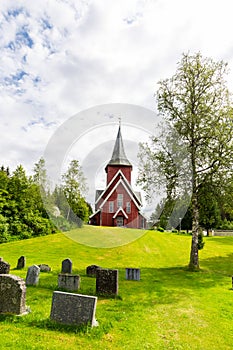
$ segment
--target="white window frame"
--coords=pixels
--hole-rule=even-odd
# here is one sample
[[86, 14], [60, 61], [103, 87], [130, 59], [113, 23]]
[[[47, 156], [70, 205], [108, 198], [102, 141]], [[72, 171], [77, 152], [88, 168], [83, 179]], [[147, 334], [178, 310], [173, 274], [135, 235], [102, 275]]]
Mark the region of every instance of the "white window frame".
[[113, 201], [109, 201], [109, 213], [114, 213], [114, 202]]
[[126, 202], [126, 213], [129, 213], [127, 214], [131, 213], [131, 202]]
[[118, 194], [117, 197], [117, 206], [118, 208], [123, 207], [123, 194]]

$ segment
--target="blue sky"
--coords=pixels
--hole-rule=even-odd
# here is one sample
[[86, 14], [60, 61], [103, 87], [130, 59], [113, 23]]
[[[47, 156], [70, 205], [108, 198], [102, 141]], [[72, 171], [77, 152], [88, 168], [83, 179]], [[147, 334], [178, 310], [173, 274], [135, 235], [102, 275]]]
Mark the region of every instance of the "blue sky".
[[155, 111], [154, 94], [158, 80], [172, 76], [182, 53], [201, 51], [204, 56], [210, 56], [217, 60], [223, 59], [229, 63], [229, 88], [233, 92], [233, 69], [232, 12], [233, 6], [231, 0], [188, 0], [93, 0], [43, 0], [39, 1], [23, 0], [1, 0], [0, 5], [0, 61], [0, 105], [1, 136], [0, 141], [1, 163], [13, 170], [20, 163], [30, 172], [34, 164], [42, 156], [48, 142], [58, 127], [72, 116], [88, 108], [107, 103], [126, 103], [139, 105]]

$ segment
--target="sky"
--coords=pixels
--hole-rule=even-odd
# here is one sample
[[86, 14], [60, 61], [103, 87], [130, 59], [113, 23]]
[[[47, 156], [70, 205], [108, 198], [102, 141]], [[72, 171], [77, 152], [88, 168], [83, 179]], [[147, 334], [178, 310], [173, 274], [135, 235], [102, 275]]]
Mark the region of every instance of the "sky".
[[[41, 158], [57, 131], [65, 128], [73, 116], [79, 116], [76, 120], [77, 138], [83, 131], [108, 121], [97, 113], [93, 113], [89, 124], [83, 125], [81, 114], [87, 110], [102, 110], [100, 106], [115, 104], [138, 106], [156, 112], [155, 94], [158, 80], [171, 77], [175, 72], [177, 62], [181, 59], [182, 53], [195, 53], [200, 51], [203, 55], [218, 60], [223, 60], [229, 63], [229, 73], [228, 77], [229, 89], [233, 92], [233, 58], [232, 21], [233, 5], [232, 0], [103, 0], [0, 0], [0, 7], [0, 73], [0, 118], [1, 134], [0, 141], [1, 163], [12, 171], [21, 163], [28, 173], [32, 172], [35, 163]], [[108, 132], [101, 132], [95, 137], [99, 140], [88, 154], [107, 142]], [[117, 125], [119, 116], [109, 108], [107, 115], [109, 121]], [[143, 124], [143, 117], [135, 117], [136, 128]], [[112, 145], [107, 145], [108, 152], [107, 158], [111, 157]], [[122, 126], [129, 121], [122, 114]], [[81, 153], [86, 151], [82, 145], [82, 152], [76, 156], [81, 158]], [[114, 128], [112, 141], [116, 136]], [[64, 159], [69, 158], [66, 151]], [[104, 163], [101, 158], [99, 166]]]

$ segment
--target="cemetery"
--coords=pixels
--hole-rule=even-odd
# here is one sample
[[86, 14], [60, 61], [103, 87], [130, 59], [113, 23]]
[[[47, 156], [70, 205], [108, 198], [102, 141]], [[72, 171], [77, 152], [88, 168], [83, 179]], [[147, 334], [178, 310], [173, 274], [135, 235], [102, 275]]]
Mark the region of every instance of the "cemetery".
[[[189, 272], [187, 265], [191, 236], [151, 230], [129, 244], [113, 248], [93, 248], [77, 243], [61, 233], [12, 243], [1, 244], [0, 279], [0, 324], [2, 335], [1, 344], [2, 348], [33, 349], [116, 349], [229, 349], [233, 346], [231, 336], [233, 329], [232, 320], [233, 295], [232, 284], [233, 266], [232, 251], [233, 237], [205, 237], [205, 250], [200, 252], [200, 262], [201, 268], [199, 272]], [[135, 234], [135, 229], [127, 229], [128, 234]], [[85, 226], [76, 232], [77, 236], [80, 230], [86, 230]], [[191, 338], [196, 339], [193, 344]]]

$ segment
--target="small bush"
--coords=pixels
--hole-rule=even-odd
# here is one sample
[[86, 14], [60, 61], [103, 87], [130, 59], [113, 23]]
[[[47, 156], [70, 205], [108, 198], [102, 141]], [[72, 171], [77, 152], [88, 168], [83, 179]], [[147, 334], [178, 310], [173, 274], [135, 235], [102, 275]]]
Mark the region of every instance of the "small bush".
[[159, 228], [158, 226], [157, 231], [161, 232], [164, 232], [164, 228], [160, 227]]

